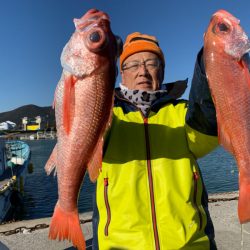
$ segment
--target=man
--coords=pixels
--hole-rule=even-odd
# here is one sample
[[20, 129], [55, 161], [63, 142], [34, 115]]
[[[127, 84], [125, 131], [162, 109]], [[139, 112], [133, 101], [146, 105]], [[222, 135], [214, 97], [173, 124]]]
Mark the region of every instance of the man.
[[187, 81], [181, 81], [170, 84], [163, 84], [165, 61], [164, 56], [155, 37], [136, 32], [129, 35], [125, 42], [123, 52], [120, 57], [120, 63], [122, 82], [120, 88], [116, 89], [112, 124], [105, 139], [104, 152], [102, 170], [97, 180], [94, 212], [93, 219], [93, 249], [143, 249], [147, 250], [156, 249], [183, 249], [187, 250], [216, 249], [213, 226], [208, 212], [207, 195], [196, 159], [205, 155], [217, 146], [217, 132], [215, 111], [204, 72], [202, 57], [202, 51], [198, 54], [190, 95], [189, 103], [184, 100], [176, 100], [181, 96], [185, 89]]

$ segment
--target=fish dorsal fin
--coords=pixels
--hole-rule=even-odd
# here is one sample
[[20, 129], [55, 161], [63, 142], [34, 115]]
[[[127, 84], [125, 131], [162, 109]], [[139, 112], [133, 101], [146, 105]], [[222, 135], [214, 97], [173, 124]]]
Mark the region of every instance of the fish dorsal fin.
[[90, 179], [93, 182], [95, 182], [98, 177], [102, 167], [103, 152], [103, 148], [105, 135], [111, 126], [113, 115], [113, 102], [114, 94], [112, 100], [112, 105], [110, 111], [109, 117], [106, 125], [103, 129], [103, 131], [101, 134], [101, 136], [98, 141], [93, 154], [88, 164], [88, 171]]
[[57, 107], [56, 100], [56, 96], [58, 85], [57, 86], [55, 90], [54, 99], [53, 98], [52, 108], [55, 109], [56, 105]]
[[103, 154], [103, 140], [102, 136], [98, 141], [95, 149], [91, 159], [90, 160], [88, 164], [88, 171], [90, 179], [93, 182], [95, 182], [99, 175], [99, 171], [101, 170]]
[[72, 75], [67, 75], [69, 76], [65, 76], [64, 82], [64, 86], [63, 105], [63, 126], [67, 135], [70, 131], [71, 121], [72, 111], [71, 109], [72, 105], [70, 104], [74, 103], [74, 91], [73, 93], [74, 86], [77, 81], [77, 78]]
[[48, 176], [49, 175], [50, 175], [53, 170], [55, 169], [55, 171], [54, 175], [56, 175], [56, 171], [57, 159], [57, 144], [56, 144], [47, 162], [45, 166], [45, 170]]
[[222, 145], [226, 150], [232, 154], [233, 154], [233, 150], [231, 141], [229, 135], [224, 131], [226, 130], [221, 129], [223, 130], [219, 130], [218, 136], [220, 145]]

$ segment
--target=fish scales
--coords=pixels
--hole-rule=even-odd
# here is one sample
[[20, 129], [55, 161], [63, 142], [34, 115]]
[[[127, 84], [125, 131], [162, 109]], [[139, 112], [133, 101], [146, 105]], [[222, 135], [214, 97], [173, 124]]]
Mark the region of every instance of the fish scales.
[[110, 28], [110, 24], [108, 15], [98, 10], [92, 9], [87, 12], [81, 19], [74, 19], [76, 30], [64, 48], [61, 57], [61, 61], [63, 68], [63, 72], [55, 92], [55, 98], [54, 102], [57, 128], [58, 141], [45, 167], [45, 169], [48, 174], [56, 167], [58, 182], [58, 200], [54, 210], [49, 233], [49, 238], [54, 239], [68, 239], [79, 249], [86, 249], [85, 241], [81, 231], [77, 206], [78, 197], [82, 182], [87, 168], [88, 168], [90, 178], [93, 182], [97, 178], [99, 170], [101, 167], [103, 137], [110, 121], [110, 116], [112, 112], [113, 94], [116, 75], [116, 60], [120, 52], [118, 47], [122, 47], [121, 40], [114, 36]]
[[[107, 98], [104, 89], [101, 92], [99, 86], [103, 86], [105, 84], [97, 84], [95, 77], [92, 81], [88, 79], [87, 83], [83, 80], [77, 82], [75, 92], [75, 109], [77, 109], [77, 117], [74, 118], [71, 131], [68, 137], [65, 139], [65, 131], [61, 130], [58, 135], [59, 138], [64, 138], [63, 141], [59, 140], [58, 147], [58, 151], [63, 151], [62, 157], [62, 161], [58, 164], [64, 164], [67, 167], [58, 167], [57, 173], [59, 182], [59, 193], [62, 198], [63, 205], [64, 207], [69, 206], [69, 210], [76, 208], [78, 192], [82, 181], [82, 178], [78, 178], [84, 174], [82, 167], [86, 167], [94, 149], [93, 141], [97, 141], [103, 127], [102, 122], [108, 119], [109, 113], [109, 109], [105, 106]], [[74, 171], [72, 174], [72, 163], [75, 163]], [[79, 140], [79, 138], [86, 138], [83, 140]], [[58, 123], [62, 122], [62, 117]], [[58, 113], [62, 114], [61, 109]], [[81, 92], [77, 90], [81, 88]], [[74, 207], [70, 207], [71, 203]], [[111, 107], [111, 102], [108, 106]], [[80, 94], [84, 92], [84, 95]], [[72, 201], [69, 197], [73, 199]], [[59, 96], [61, 96], [60, 92]]]
[[[207, 63], [207, 70], [206, 68], [208, 78], [212, 85], [212, 95], [216, 105], [216, 109], [219, 114], [220, 112], [220, 123], [223, 123], [223, 127], [228, 129], [225, 130], [232, 135], [230, 137], [234, 146], [235, 150], [240, 149], [244, 147], [250, 148], [249, 136], [246, 137], [241, 131], [246, 131], [246, 135], [250, 125], [250, 114], [249, 110], [250, 100], [250, 91], [247, 91], [247, 87], [244, 75], [240, 67], [236, 69], [234, 60], [230, 65], [225, 65], [224, 61], [219, 57], [214, 59], [214, 63]], [[224, 74], [214, 74], [208, 72], [229, 72], [225, 78]], [[227, 86], [224, 88], [221, 86]], [[239, 120], [241, 124], [239, 126]], [[243, 138], [240, 141], [239, 138]], [[243, 141], [247, 140], [247, 142]]]
[[229, 13], [221, 9], [213, 15], [207, 30], [204, 36], [204, 60], [207, 77], [213, 100], [215, 105], [218, 125], [219, 142], [229, 151], [233, 154], [236, 159], [239, 170], [239, 194], [238, 213], [240, 222], [243, 223], [250, 221], [250, 108], [250, 87], [249, 69], [244, 57], [250, 48], [250, 44], [247, 36], [242, 28], [239, 24], [239, 20], [234, 17]]

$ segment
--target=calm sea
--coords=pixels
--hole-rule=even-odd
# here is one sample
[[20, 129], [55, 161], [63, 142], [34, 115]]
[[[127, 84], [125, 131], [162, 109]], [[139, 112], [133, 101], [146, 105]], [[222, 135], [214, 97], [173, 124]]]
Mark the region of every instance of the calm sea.
[[[21, 219], [32, 219], [52, 216], [53, 211], [57, 198], [57, 182], [55, 176], [47, 176], [44, 170], [44, 166], [56, 142], [55, 140], [39, 140], [37, 141], [26, 141], [30, 146], [32, 152], [32, 156], [31, 160], [34, 166], [34, 170], [32, 174], [27, 174], [24, 192], [24, 212]], [[235, 161], [232, 156], [227, 153], [223, 148], [219, 147], [216, 150], [198, 161], [200, 166], [205, 184], [209, 193], [232, 191], [238, 190], [238, 170]], [[92, 197], [94, 186], [86, 176], [79, 198], [79, 212], [92, 211]]]

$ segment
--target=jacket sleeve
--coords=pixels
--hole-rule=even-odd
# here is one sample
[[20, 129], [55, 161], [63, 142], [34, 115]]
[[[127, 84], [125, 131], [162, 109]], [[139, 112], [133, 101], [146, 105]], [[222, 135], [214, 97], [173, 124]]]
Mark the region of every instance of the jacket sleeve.
[[188, 109], [186, 115], [186, 125], [187, 137], [190, 149], [194, 154], [197, 158], [203, 156], [208, 153], [218, 145], [217, 132], [217, 126], [215, 106], [214, 106], [210, 92], [207, 80], [205, 73], [205, 69], [203, 61], [203, 47], [198, 54], [195, 66], [189, 98]]

